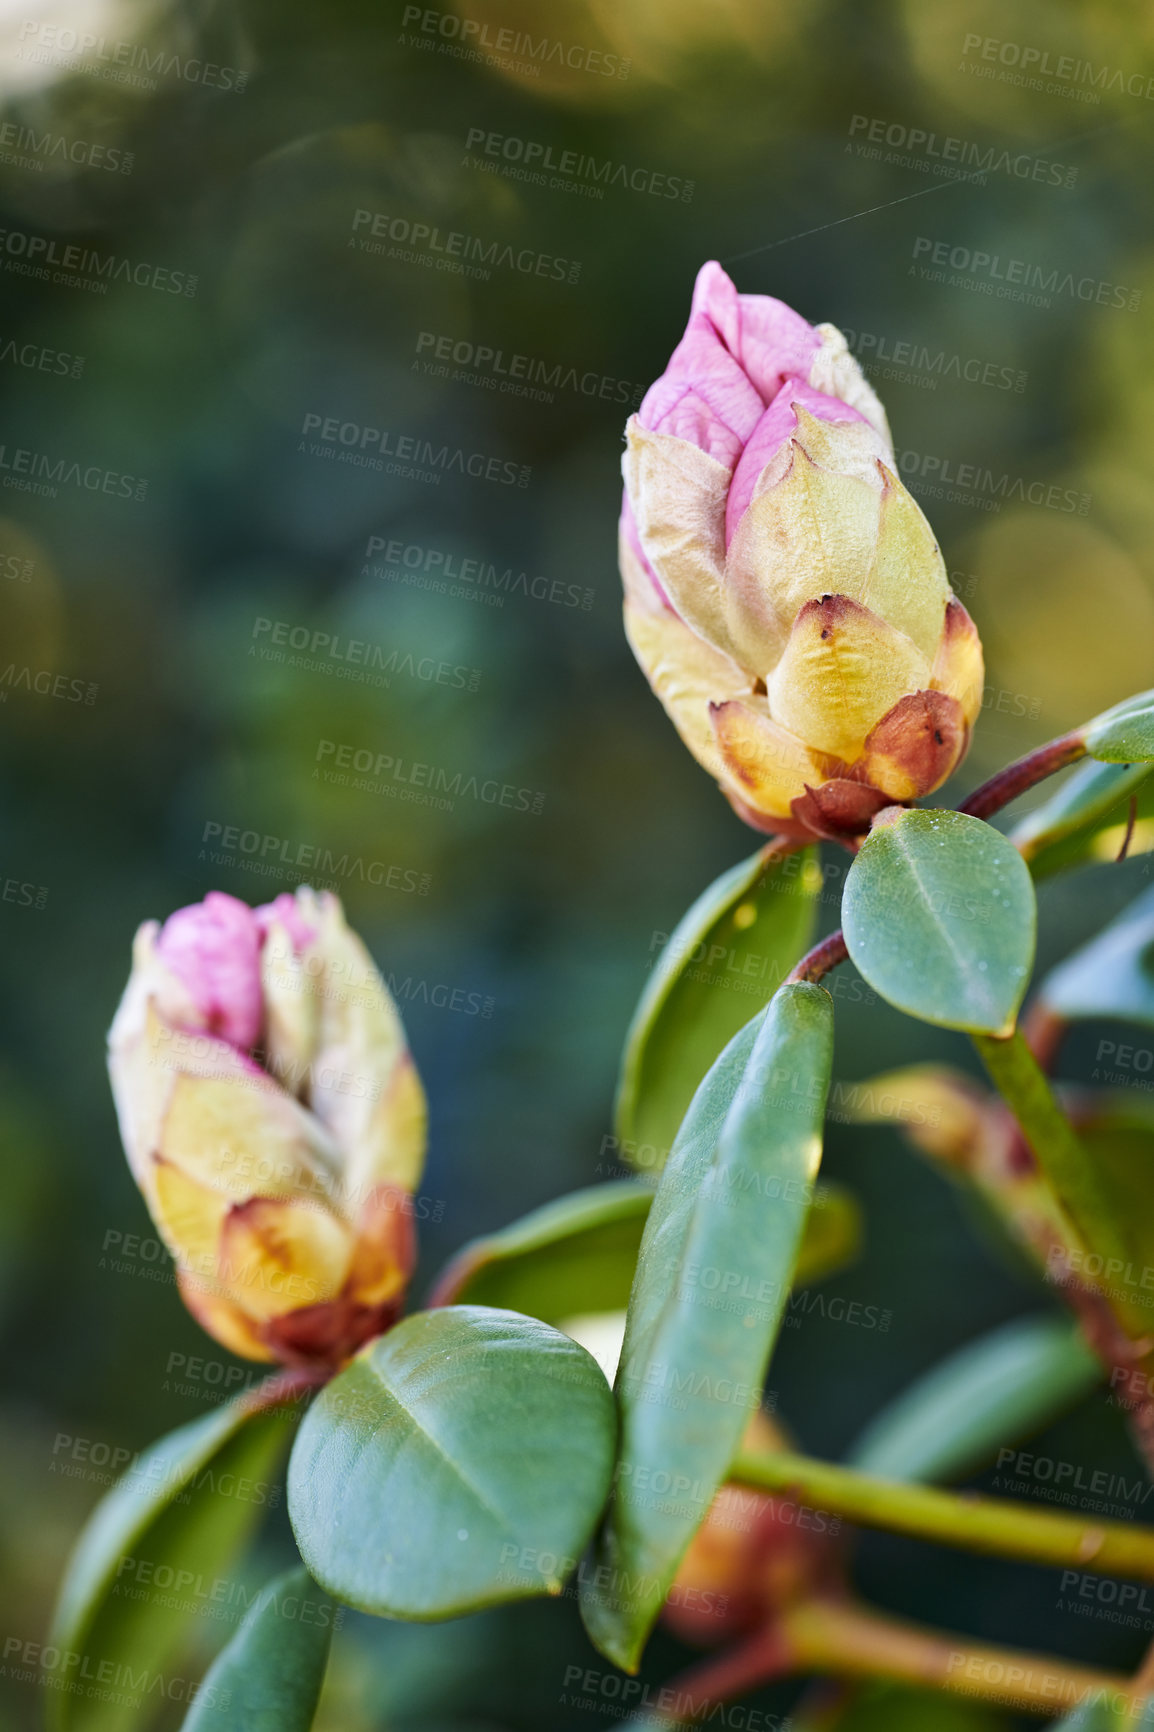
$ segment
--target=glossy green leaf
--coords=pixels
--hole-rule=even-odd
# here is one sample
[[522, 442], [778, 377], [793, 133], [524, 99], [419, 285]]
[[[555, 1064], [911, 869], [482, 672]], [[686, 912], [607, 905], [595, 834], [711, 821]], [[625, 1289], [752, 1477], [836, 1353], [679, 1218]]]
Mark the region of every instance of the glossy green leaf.
[[601, 1512], [612, 1476], [616, 1421], [611, 1392], [594, 1359], [573, 1341], [539, 1321], [501, 1310], [467, 1305], [417, 1313], [369, 1345], [322, 1391], [302, 1424], [289, 1469], [289, 1511], [300, 1550], [313, 1576], [338, 1598], [367, 1612], [410, 1620], [438, 1620], [507, 1601], [561, 1591]]
[[1099, 761], [1114, 763], [1148, 762], [1154, 759], [1154, 689], [1129, 698], [1096, 717], [1081, 730], [1088, 754]]
[[[1106, 764], [1088, 760], [1079, 764], [1043, 804], [1025, 817], [1011, 833], [1010, 839], [1022, 854], [1036, 880], [1090, 861], [1116, 858], [1128, 820], [1131, 795], [1135, 798], [1139, 820], [1154, 817], [1154, 788], [1149, 764]], [[1144, 824], [1131, 840], [1129, 852], [1136, 855], [1154, 846], [1154, 835], [1148, 835]]]
[[661, 1180], [643, 1239], [616, 1386], [622, 1429], [615, 1493], [598, 1541], [596, 1566], [582, 1583], [581, 1611], [590, 1636], [602, 1652], [624, 1669], [633, 1670], [684, 1552], [704, 1517], [761, 1395], [765, 1372], [788, 1294], [821, 1154], [821, 1136], [832, 1053], [833, 1002], [823, 988], [804, 983], [781, 987], [768, 1008], [728, 1043], [694, 1097]]
[[781, 858], [764, 849], [722, 874], [689, 908], [659, 954], [635, 1011], [624, 1044], [614, 1119], [622, 1153], [644, 1170], [657, 1171], [663, 1165], [696, 1088], [725, 1045], [768, 1000], [811, 943], [821, 873], [812, 848]]
[[654, 1193], [650, 1186], [624, 1179], [595, 1186], [549, 1202], [498, 1233], [479, 1238], [466, 1245], [443, 1271], [429, 1300], [432, 1307], [463, 1303], [506, 1308], [552, 1323], [579, 1312], [621, 1309], [627, 1304], [639, 1247]]
[[[431, 1306], [465, 1303], [504, 1307], [554, 1324], [577, 1314], [625, 1309], [627, 1305], [645, 1225], [655, 1193], [651, 1187], [634, 1181], [616, 1181], [582, 1190], [549, 1203], [500, 1232], [480, 1238], [465, 1246], [444, 1270], [429, 1300]], [[855, 1198], [839, 1184], [819, 1184], [807, 1217], [795, 1275], [796, 1286], [804, 1286], [822, 1279], [855, 1257], [861, 1241], [861, 1212]]]
[[1028, 983], [1034, 952], [1036, 913], [1029, 871], [1009, 841], [981, 820], [948, 810], [907, 810], [867, 836], [847, 875], [842, 908], [843, 929], [850, 956], [867, 982], [891, 1004], [924, 1022], [998, 1036], [1010, 1033]]
[[212, 1664], [185, 1719], [181, 1732], [308, 1732], [313, 1720], [324, 1677], [337, 1608], [300, 1567], [274, 1578], [258, 1595], [237, 1632]]
[[1044, 1316], [1015, 1319], [948, 1356], [915, 1382], [872, 1420], [846, 1457], [848, 1464], [883, 1479], [932, 1482], [962, 1477], [979, 1467], [998, 1449], [1041, 1428], [1095, 1387], [1104, 1375], [1101, 1363], [1085, 1344], [1076, 1322], [1059, 1317]]
[[[282, 1411], [252, 1416], [243, 1397], [167, 1435], [141, 1454], [96, 1509], [80, 1537], [66, 1571], [49, 1638], [53, 1645], [82, 1656], [76, 1675], [97, 1684], [98, 1676], [156, 1677], [180, 1647], [189, 1621], [176, 1596], [162, 1587], [177, 1572], [190, 1572], [186, 1579], [223, 1577], [259, 1519], [280, 1501], [276, 1475], [291, 1434], [291, 1417]], [[155, 1713], [156, 1695], [142, 1694], [137, 1717], [122, 1703], [100, 1700], [100, 1689], [91, 1693], [51, 1692], [48, 1699], [52, 1726], [61, 1732], [119, 1732], [132, 1723], [145, 1724]]]
[[1154, 1026], [1154, 886], [1142, 894], [1096, 936], [1048, 974], [1040, 988], [1040, 996], [1051, 1011], [1069, 1020], [1097, 1017], [1116, 1018]]

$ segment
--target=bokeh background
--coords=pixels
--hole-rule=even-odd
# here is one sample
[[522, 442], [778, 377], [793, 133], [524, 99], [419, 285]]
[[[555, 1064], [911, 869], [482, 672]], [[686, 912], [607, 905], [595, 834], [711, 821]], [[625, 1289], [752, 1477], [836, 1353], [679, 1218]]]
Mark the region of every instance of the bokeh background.
[[[0, 1629], [39, 1640], [66, 1552], [102, 1488], [95, 1461], [147, 1442], [219, 1401], [226, 1359], [182, 1312], [121, 1154], [102, 1064], [135, 926], [219, 887], [256, 902], [316, 874], [289, 864], [302, 844], [330, 851], [350, 914], [396, 989], [433, 1112], [419, 1291], [456, 1246], [559, 1193], [622, 1171], [609, 1136], [617, 1050], [659, 940], [705, 883], [757, 845], [682, 748], [631, 659], [620, 628], [615, 536], [623, 421], [680, 336], [697, 267], [718, 257], [744, 291], [769, 293], [849, 331], [886, 402], [906, 477], [929, 513], [988, 650], [987, 706], [959, 787], [1154, 679], [1154, 243], [1154, 21], [1129, 4], [1022, 0], [461, 0], [427, 11], [398, 2], [7, 0], [0, 21], [0, 878], [2, 1234], [5, 1349], [0, 1495], [6, 1537]], [[770, 1373], [780, 1410], [807, 1449], [836, 1456], [888, 1398], [944, 1352], [1003, 1319], [1053, 1303], [891, 1131], [832, 1126], [827, 1168], [863, 1199], [869, 1232], [861, 1260], [827, 1287], [890, 1315], [884, 1332], [805, 1313], [783, 1336]], [[563, 1700], [566, 1666], [597, 1663], [569, 1600], [420, 1629], [349, 1616], [320, 1723], [349, 1732], [517, 1732], [603, 1723]], [[857, 1578], [881, 1604], [992, 1638], [1131, 1667], [1147, 1637], [1064, 1609], [1057, 1575], [876, 1537], [861, 1544]], [[964, 1042], [845, 996], [838, 1003], [837, 1076], [851, 1080], [916, 1056], [970, 1063]], [[1056, 960], [1149, 881], [1142, 855], [1046, 888], [1039, 955]], [[1097, 1396], [1036, 1445], [1058, 1458], [1137, 1477], [1121, 1414]], [[397, 222], [500, 243], [496, 261], [468, 276], [439, 269], [435, 240], [388, 249]], [[325, 743], [393, 760], [375, 791], [331, 782]], [[0, 1727], [37, 1726], [44, 1694], [0, 1671]], [[402, 796], [414, 764], [462, 777], [450, 810]], [[317, 431], [328, 420], [389, 432], [372, 465]], [[1011, 258], [1055, 281], [1027, 297], [1001, 294]], [[269, 1523], [254, 1578], [289, 1555], [284, 1519]], [[659, 1634], [646, 1675], [665, 1679], [689, 1656]], [[823, 923], [833, 927], [842, 865], [831, 852]], [[1093, 1068], [1095, 1029], [1067, 1057], [1068, 1075]], [[926, 1726], [966, 1726], [965, 1709], [940, 1707]], [[184, 1376], [182, 1354], [219, 1367]], [[783, 1713], [791, 1688], [758, 1699]]]

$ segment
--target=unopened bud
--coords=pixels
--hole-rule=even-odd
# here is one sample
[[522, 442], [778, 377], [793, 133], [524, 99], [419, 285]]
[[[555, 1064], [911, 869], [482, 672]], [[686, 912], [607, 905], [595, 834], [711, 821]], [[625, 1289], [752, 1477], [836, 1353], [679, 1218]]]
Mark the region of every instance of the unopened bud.
[[182, 1296], [203, 1326], [225, 1346], [244, 1357], [304, 1364], [337, 1362], [395, 1318], [414, 1262], [412, 1211], [405, 1205], [421, 1171], [425, 1144], [425, 1101], [397, 1012], [365, 947], [347, 926], [338, 898], [302, 889], [255, 910], [222, 892], [140, 929], [135, 940], [132, 972], [109, 1035], [110, 1076], [128, 1161], [176, 1267]]
[[668, 366], [628, 424], [620, 547], [627, 633], [638, 660], [686, 744], [749, 824], [772, 834], [847, 840], [863, 833], [880, 808], [929, 794], [946, 780], [964, 757], [983, 694], [983, 652], [971, 619], [950, 591], [941, 553], [921, 510], [900, 480], [885, 414], [836, 328], [810, 325], [784, 304], [765, 296], [740, 296], [720, 266], [710, 263], [699, 273], [688, 327]]

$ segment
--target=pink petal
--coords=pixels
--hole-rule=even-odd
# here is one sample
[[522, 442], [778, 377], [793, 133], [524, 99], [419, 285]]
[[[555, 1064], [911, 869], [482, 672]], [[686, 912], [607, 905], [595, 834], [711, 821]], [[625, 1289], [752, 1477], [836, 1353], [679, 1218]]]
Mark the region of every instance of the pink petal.
[[210, 892], [202, 902], [176, 911], [165, 923], [156, 942], [157, 954], [187, 989], [202, 1019], [204, 1028], [239, 1048], [248, 1050], [258, 1042], [263, 1019], [263, 999], [260, 975], [261, 932], [252, 909], [238, 899], [222, 892]]
[[798, 403], [818, 419], [843, 422], [860, 421], [864, 418], [846, 403], [818, 392], [802, 381], [790, 379], [782, 388], [763, 416], [745, 447], [734, 473], [727, 500], [726, 517], [726, 543], [727, 549], [754, 493], [757, 482], [762, 472], [785, 441], [791, 438], [798, 425], [794, 405]]
[[640, 422], [647, 430], [660, 432], [693, 443], [732, 470], [763, 409], [762, 401], [736, 362], [723, 350], [711, 326], [704, 322], [697, 330], [691, 327], [676, 350], [666, 373], [649, 389], [639, 411]]
[[800, 316], [780, 301], [764, 296], [741, 296], [719, 264], [711, 261], [698, 273], [687, 330], [662, 376], [649, 390], [638, 414], [644, 427], [690, 441], [733, 470], [765, 411], [787, 379], [804, 380], [821, 345], [817, 332]]
[[315, 928], [301, 915], [295, 895], [284, 891], [269, 904], [256, 908], [254, 914], [262, 939], [267, 936], [270, 926], [274, 920], [285, 928], [298, 955], [316, 940], [317, 934]]
[[722, 267], [712, 260], [698, 272], [691, 311], [708, 317], [729, 353], [736, 359], [766, 405], [773, 401], [787, 378], [805, 379], [822, 342], [816, 331], [801, 315], [773, 296], [740, 295]]

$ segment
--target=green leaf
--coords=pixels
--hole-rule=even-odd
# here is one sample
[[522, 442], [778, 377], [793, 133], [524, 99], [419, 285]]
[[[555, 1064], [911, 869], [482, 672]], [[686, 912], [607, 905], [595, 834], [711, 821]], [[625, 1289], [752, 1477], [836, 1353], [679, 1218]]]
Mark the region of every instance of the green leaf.
[[432, 1307], [461, 1303], [498, 1307], [522, 1313], [552, 1323], [581, 1312], [622, 1309], [627, 1303], [640, 1242], [654, 1194], [651, 1187], [629, 1179], [594, 1186], [548, 1203], [499, 1232], [470, 1242], [456, 1255], [440, 1276], [429, 1302]]
[[[1135, 796], [1139, 818], [1154, 816], [1154, 781], [1150, 781], [1150, 764], [1106, 764], [1090, 761], [1081, 763], [1042, 805], [1025, 817], [1011, 833], [1010, 839], [1022, 854], [1036, 880], [1091, 860], [1116, 858], [1129, 814], [1130, 796]], [[1150, 849], [1154, 840], [1137, 833], [1128, 850], [1134, 855]]]
[[962, 1477], [982, 1465], [995, 1450], [1044, 1426], [1102, 1381], [1103, 1365], [1084, 1343], [1076, 1322], [1044, 1316], [1015, 1319], [953, 1353], [912, 1384], [873, 1419], [847, 1456], [848, 1465], [885, 1479], [929, 1482]]
[[[157, 1571], [189, 1572], [188, 1581], [223, 1576], [262, 1515], [279, 1502], [280, 1487], [274, 1480], [291, 1434], [291, 1417], [283, 1411], [252, 1415], [249, 1398], [243, 1397], [171, 1433], [142, 1454], [97, 1507], [81, 1535], [66, 1570], [48, 1641], [82, 1657], [76, 1676], [97, 1682], [98, 1675], [157, 1675], [180, 1647], [188, 1616], [171, 1603], [179, 1597], [157, 1585]], [[100, 1700], [100, 1689], [91, 1693], [51, 1692], [49, 1698], [51, 1725], [61, 1732], [119, 1732], [133, 1720], [123, 1704]], [[152, 1716], [157, 1696], [142, 1695], [137, 1724]]]
[[623, 1154], [645, 1170], [658, 1170], [664, 1163], [697, 1086], [728, 1041], [763, 1006], [811, 943], [821, 875], [813, 848], [782, 857], [769, 846], [725, 872], [693, 903], [663, 947], [635, 1010], [624, 1045], [614, 1121]]
[[505, 1310], [466, 1306], [417, 1313], [368, 1346], [322, 1391], [301, 1426], [289, 1467], [289, 1511], [300, 1550], [313, 1576], [338, 1598], [369, 1613], [411, 1620], [438, 1620], [512, 1600], [561, 1591], [597, 1520], [610, 1486], [616, 1428], [612, 1394], [593, 1358], [573, 1340], [540, 1322]]
[[843, 928], [849, 955], [867, 982], [893, 1006], [931, 1024], [1000, 1036], [1011, 1033], [1029, 978], [1035, 942], [1035, 901], [1028, 869], [1008, 840], [981, 820], [948, 810], [905, 810], [892, 822], [878, 827], [866, 838], [847, 875], [842, 907]]
[[336, 1609], [327, 1595], [318, 1590], [305, 1570], [298, 1567], [275, 1578], [260, 1592], [237, 1631], [210, 1668], [182, 1725], [182, 1732], [307, 1732], [312, 1724], [326, 1668]]
[[1096, 717], [1081, 730], [1088, 755], [1100, 761], [1114, 763], [1149, 762], [1154, 759], [1154, 689], [1129, 698]]
[[1040, 996], [1050, 1010], [1069, 1020], [1103, 1016], [1154, 1026], [1154, 886], [1142, 894], [1096, 936], [1048, 974], [1040, 988]]
[[[464, 1303], [509, 1308], [554, 1324], [575, 1315], [624, 1309], [628, 1301], [646, 1220], [655, 1194], [650, 1186], [626, 1179], [592, 1187], [550, 1202], [498, 1233], [479, 1238], [464, 1247], [443, 1271], [430, 1298], [430, 1307]], [[855, 1198], [840, 1185], [822, 1183], [816, 1189], [813, 1206], [807, 1217], [794, 1281], [801, 1287], [822, 1279], [851, 1260], [860, 1246], [861, 1212]]]
[[682, 1557], [728, 1469], [750, 1416], [760, 1403], [764, 1376], [791, 1282], [821, 1153], [821, 1135], [832, 1053], [832, 1001], [823, 988], [803, 983], [781, 987], [769, 1007], [730, 1042], [696, 1093], [660, 1182], [642, 1244], [616, 1386], [622, 1429], [616, 1491], [598, 1542], [597, 1567], [582, 1584], [582, 1615], [593, 1642], [616, 1664], [633, 1671]]

